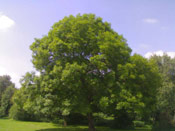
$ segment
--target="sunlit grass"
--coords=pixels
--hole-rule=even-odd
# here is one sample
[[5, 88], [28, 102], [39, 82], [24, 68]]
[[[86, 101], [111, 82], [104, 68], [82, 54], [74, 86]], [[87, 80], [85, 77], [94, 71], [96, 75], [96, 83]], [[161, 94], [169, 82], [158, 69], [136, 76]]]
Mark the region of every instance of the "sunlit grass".
[[[86, 126], [72, 126], [64, 127], [56, 125], [57, 124], [42, 122], [31, 122], [21, 121], [17, 121], [10, 119], [0, 119], [0, 131], [88, 131], [88, 127]], [[97, 131], [123, 131], [121, 130], [113, 129], [106, 127], [97, 127]], [[134, 130], [124, 130], [127, 131], [151, 131], [151, 128], [149, 127], [145, 127], [147, 128], [138, 128]]]

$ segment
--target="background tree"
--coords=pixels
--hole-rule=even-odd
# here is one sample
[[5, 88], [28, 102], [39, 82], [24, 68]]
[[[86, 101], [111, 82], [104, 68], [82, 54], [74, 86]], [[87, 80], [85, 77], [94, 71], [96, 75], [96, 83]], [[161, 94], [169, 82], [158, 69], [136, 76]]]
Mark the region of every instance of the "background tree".
[[40, 100], [38, 96], [41, 94], [38, 90], [40, 88], [37, 88], [38, 82], [38, 78], [35, 74], [34, 72], [29, 73], [28, 71], [24, 77], [20, 80], [21, 86], [21, 88], [17, 91], [16, 92], [13, 97], [13, 105], [11, 109], [10, 110], [10, 117], [17, 120], [21, 120], [38, 121], [42, 119], [41, 111], [38, 111], [42, 109], [38, 107], [41, 106], [41, 104], [36, 104], [37, 102], [40, 103]]
[[[13, 105], [11, 109], [10, 110], [10, 117], [17, 120], [37, 121], [50, 121], [55, 122], [62, 118], [60, 118], [61, 113], [60, 102], [58, 98], [57, 91], [52, 88], [43, 88], [41, 87], [45, 87], [45, 83], [46, 83], [50, 80], [46, 77], [40, 76], [36, 76], [34, 72], [29, 73], [29, 72], [25, 74], [21, 80], [21, 88], [14, 94], [13, 99]], [[62, 112], [63, 110], [65, 115], [66, 111], [65, 109], [65, 112], [62, 108]]]
[[4, 76], [0, 76], [0, 101], [2, 97], [3, 92], [7, 89], [5, 88], [7, 88], [12, 85], [14, 85], [11, 81], [11, 80], [10, 76], [6, 75], [2, 75]]
[[161, 83], [162, 83], [159, 89], [158, 88], [157, 101], [157, 109], [155, 115], [155, 128], [160, 128], [157, 130], [162, 129], [175, 127], [175, 94], [174, 96], [175, 90], [175, 58], [172, 58], [170, 57], [166, 54], [162, 55], [164, 56], [154, 56], [150, 58], [156, 62], [159, 68], [159, 72], [161, 73]]
[[4, 116], [8, 116], [10, 108], [11, 108], [12, 104], [12, 100], [11, 99], [13, 95], [16, 90], [17, 89], [12, 86], [9, 86], [3, 93], [1, 101], [0, 115], [1, 117]]
[[10, 107], [12, 106], [12, 102], [11, 99], [16, 89], [15, 86], [11, 81], [11, 80], [10, 76], [6, 75], [2, 76], [0, 76], [0, 117], [7, 116], [8, 116]]
[[111, 96], [106, 100], [110, 101], [105, 105], [110, 105], [106, 112], [107, 114], [111, 114], [115, 117], [115, 121], [114, 126], [120, 128], [125, 128], [133, 126], [133, 120], [135, 120], [139, 115], [140, 119], [141, 120], [148, 121], [148, 120], [151, 116], [155, 110], [156, 98], [156, 94], [157, 90], [160, 85], [160, 76], [158, 72], [158, 69], [154, 61], [150, 60], [148, 60], [139, 55], [135, 54], [134, 54], [126, 64], [122, 65], [118, 65], [118, 73], [120, 77], [119, 77], [118, 81], [117, 81], [120, 87], [121, 88], [113, 88], [111, 92]]

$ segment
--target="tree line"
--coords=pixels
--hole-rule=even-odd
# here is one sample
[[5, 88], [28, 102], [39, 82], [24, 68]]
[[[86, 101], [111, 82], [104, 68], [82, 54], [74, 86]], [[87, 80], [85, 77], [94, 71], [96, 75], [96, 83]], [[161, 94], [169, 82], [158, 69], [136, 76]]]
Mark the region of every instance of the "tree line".
[[165, 54], [162, 56], [152, 56], [149, 60], [138, 54], [131, 55], [132, 50], [128, 45], [126, 39], [113, 30], [108, 22], [104, 22], [101, 17], [97, 17], [93, 14], [86, 14], [82, 15], [78, 14], [77, 16], [72, 16], [66, 17], [54, 24], [48, 34], [39, 39], [37, 37], [34, 43], [29, 47], [32, 51], [32, 62], [35, 68], [41, 74], [37, 76], [35, 72], [27, 73], [21, 80], [21, 89], [15, 89], [13, 84], [8, 78], [8, 84], [1, 86], [1, 80], [4, 76], [0, 77], [0, 111], [5, 113], [1, 116], [9, 116], [14, 119], [20, 120], [41, 121], [50, 121], [58, 123], [62, 123], [66, 126], [68, 124], [88, 124], [90, 131], [95, 131], [95, 125], [103, 125], [110, 126], [114, 128], [129, 128], [134, 126], [134, 120], [143, 121], [153, 125], [154, 130], [173, 128], [175, 125], [175, 116], [174, 112], [175, 106], [174, 90], [175, 80], [175, 60]]

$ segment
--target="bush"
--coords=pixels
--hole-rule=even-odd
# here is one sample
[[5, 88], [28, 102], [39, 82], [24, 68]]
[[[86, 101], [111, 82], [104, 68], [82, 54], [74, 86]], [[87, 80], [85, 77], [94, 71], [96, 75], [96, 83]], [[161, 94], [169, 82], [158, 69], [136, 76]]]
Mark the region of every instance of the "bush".
[[96, 126], [107, 126], [111, 125], [111, 124], [114, 119], [114, 118], [105, 114], [101, 112], [99, 113], [95, 113], [93, 114], [94, 118], [94, 122]]
[[54, 118], [51, 122], [55, 124], [62, 125], [64, 124], [64, 120], [60, 118]]
[[14, 104], [11, 108], [10, 110], [9, 117], [16, 120], [29, 120], [29, 116], [25, 111], [18, 108], [17, 105]]
[[141, 121], [134, 121], [134, 126], [137, 127], [144, 127], [145, 126], [145, 122]]
[[35, 115], [30, 113], [31, 114], [28, 113], [24, 110], [18, 107], [19, 106], [15, 104], [10, 108], [9, 117], [15, 120], [30, 121], [42, 121], [40, 119], [42, 118], [40, 118]]
[[98, 126], [106, 126], [111, 125], [111, 124], [113, 120], [109, 120], [101, 118], [97, 118], [96, 116], [95, 121], [95, 125]]
[[134, 116], [133, 114], [129, 113], [125, 110], [118, 110], [118, 112], [113, 121], [111, 125], [111, 128], [126, 129], [134, 129], [134, 125], [133, 121], [135, 117]]

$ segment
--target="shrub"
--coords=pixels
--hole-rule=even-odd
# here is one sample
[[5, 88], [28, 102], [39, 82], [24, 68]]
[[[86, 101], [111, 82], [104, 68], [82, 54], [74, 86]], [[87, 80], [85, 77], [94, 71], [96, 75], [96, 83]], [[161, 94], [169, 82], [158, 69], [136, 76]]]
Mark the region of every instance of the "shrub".
[[144, 127], [145, 126], [145, 122], [141, 121], [134, 121], [134, 126], [137, 127]]

